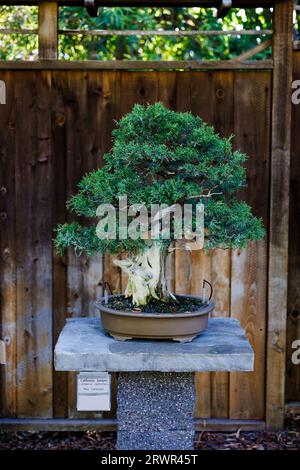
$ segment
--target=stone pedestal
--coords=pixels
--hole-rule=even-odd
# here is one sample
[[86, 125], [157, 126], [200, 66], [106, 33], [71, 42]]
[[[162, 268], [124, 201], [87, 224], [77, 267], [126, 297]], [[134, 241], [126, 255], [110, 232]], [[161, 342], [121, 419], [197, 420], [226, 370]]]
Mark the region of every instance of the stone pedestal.
[[60, 336], [55, 349], [55, 368], [59, 371], [97, 371], [120, 372], [118, 383], [118, 450], [188, 450], [193, 449], [194, 434], [193, 417], [195, 399], [194, 384], [194, 371], [253, 371], [254, 353], [237, 320], [228, 318], [215, 318], [210, 320], [208, 328], [191, 343], [176, 343], [172, 341], [136, 340], [125, 342], [118, 342], [105, 333], [98, 318], [74, 318], [68, 320]]
[[134, 372], [124, 372], [119, 374], [118, 381], [118, 407], [117, 411], [118, 427], [117, 449], [122, 450], [132, 449], [137, 450], [192, 450], [194, 442], [194, 410], [195, 396], [194, 373], [174, 373], [146, 372], [142, 373]]

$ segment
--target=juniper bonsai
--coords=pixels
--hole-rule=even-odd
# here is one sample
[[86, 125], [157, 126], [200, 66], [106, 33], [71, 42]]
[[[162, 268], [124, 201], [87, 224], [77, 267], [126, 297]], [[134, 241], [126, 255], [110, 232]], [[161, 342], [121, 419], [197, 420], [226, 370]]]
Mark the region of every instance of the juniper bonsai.
[[[141, 230], [141, 235], [135, 238], [125, 237], [121, 232], [118, 219], [116, 237], [99, 237], [97, 233], [97, 209], [100, 205], [109, 204], [120, 214], [119, 201], [121, 197], [127, 196], [127, 204], [139, 208], [143, 203], [149, 213], [153, 204], [164, 204], [166, 208], [187, 203], [195, 206], [201, 202], [204, 206], [204, 249], [246, 247], [249, 241], [263, 239], [265, 232], [261, 220], [253, 216], [247, 203], [236, 200], [236, 192], [245, 186], [245, 169], [243, 165], [247, 157], [239, 151], [233, 151], [231, 139], [222, 138], [200, 118], [188, 112], [182, 113], [169, 110], [159, 103], [147, 106], [135, 105], [132, 111], [121, 119], [113, 133], [113, 145], [111, 151], [104, 156], [105, 163], [103, 167], [85, 175], [78, 185], [79, 192], [68, 201], [67, 207], [76, 214], [87, 218], [87, 224], [83, 225], [76, 221], [72, 223], [58, 226], [54, 243], [59, 254], [63, 254], [67, 247], [73, 247], [77, 255], [108, 252], [113, 254], [128, 253], [128, 258], [114, 261], [130, 276], [125, 295], [131, 297], [134, 305], [144, 305], [152, 299], [169, 300], [171, 294], [168, 290], [165, 269], [167, 253], [174, 248], [175, 225], [173, 220], [168, 240], [161, 236], [153, 240]], [[193, 218], [193, 231], [196, 223]]]

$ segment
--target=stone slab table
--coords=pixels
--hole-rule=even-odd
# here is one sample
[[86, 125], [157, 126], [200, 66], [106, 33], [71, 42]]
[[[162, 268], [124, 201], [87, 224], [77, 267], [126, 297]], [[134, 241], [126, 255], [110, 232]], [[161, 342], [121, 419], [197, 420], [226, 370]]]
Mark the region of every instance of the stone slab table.
[[179, 343], [163, 340], [132, 340], [124, 342], [116, 341], [103, 330], [99, 319], [91, 318], [73, 318], [68, 320], [59, 337], [55, 350], [55, 370], [60, 371], [96, 371], [119, 372], [117, 400], [117, 409], [118, 429], [117, 448], [121, 450], [193, 450], [194, 434], [194, 425], [193, 418], [195, 398], [194, 383], [194, 373], [208, 371], [253, 371], [254, 353], [238, 321], [231, 318], [210, 318], [208, 329], [190, 343]]

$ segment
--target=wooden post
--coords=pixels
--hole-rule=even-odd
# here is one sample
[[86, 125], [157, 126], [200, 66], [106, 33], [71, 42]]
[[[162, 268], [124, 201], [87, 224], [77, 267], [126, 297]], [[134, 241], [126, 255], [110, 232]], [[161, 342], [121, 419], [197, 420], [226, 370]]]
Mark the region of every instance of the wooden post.
[[292, 74], [293, 28], [292, 18], [293, 12], [293, 0], [277, 0], [274, 9], [274, 20], [273, 58], [274, 62], [273, 81], [272, 133], [270, 199], [269, 263], [268, 306], [267, 372], [266, 395], [266, 421], [269, 429], [282, 429], [284, 421], [285, 387], [286, 336], [287, 314], [287, 281], [288, 259], [288, 231], [289, 209], [289, 185], [291, 134], [291, 96]]
[[38, 32], [39, 40], [39, 59], [58, 59], [58, 6], [56, 2], [50, 1], [41, 0], [39, 7], [39, 34]]

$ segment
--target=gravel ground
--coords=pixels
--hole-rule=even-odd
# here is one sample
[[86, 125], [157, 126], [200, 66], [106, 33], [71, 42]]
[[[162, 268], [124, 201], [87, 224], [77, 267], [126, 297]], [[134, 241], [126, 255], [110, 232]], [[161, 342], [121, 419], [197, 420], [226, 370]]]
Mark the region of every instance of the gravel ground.
[[[195, 448], [201, 450], [300, 450], [300, 415], [292, 418], [287, 421], [285, 430], [277, 433], [271, 432], [244, 432], [238, 431], [234, 433], [226, 433], [202, 432], [196, 434], [196, 439]], [[115, 433], [85, 432], [86, 433], [46, 432], [40, 432], [36, 433], [26, 432], [18, 432], [14, 433], [4, 432], [0, 432], [0, 450], [13, 450], [17, 449], [30, 450], [78, 450], [82, 449], [87, 450], [109, 450], [115, 448], [116, 437]]]

